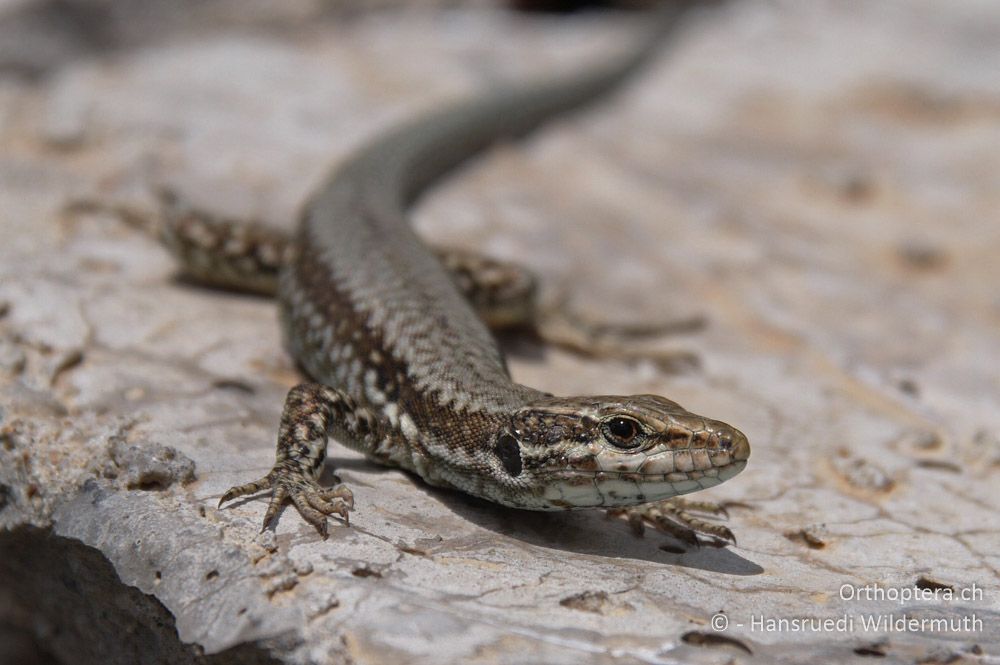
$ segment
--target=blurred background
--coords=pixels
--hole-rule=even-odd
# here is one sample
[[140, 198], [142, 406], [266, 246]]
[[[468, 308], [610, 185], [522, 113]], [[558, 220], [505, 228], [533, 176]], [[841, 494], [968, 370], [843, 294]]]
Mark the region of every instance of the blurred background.
[[[729, 512], [739, 547], [688, 551], [662, 536], [632, 537], [626, 526], [589, 513], [530, 516], [441, 494], [338, 450], [334, 457], [357, 496], [358, 513], [324, 545], [289, 511], [271, 542], [256, 542], [259, 503], [215, 512], [218, 492], [272, 460], [274, 429], [286, 389], [300, 378], [283, 349], [272, 303], [186, 285], [161, 247], [100, 206], [124, 205], [156, 215], [155, 188], [167, 185], [199, 208], [291, 229], [302, 201], [351, 150], [411, 115], [505, 82], [583, 67], [627, 46], [650, 2], [303, 0], [0, 0], [0, 643], [0, 662], [522, 662], [526, 652], [543, 662], [839, 662], [875, 655], [887, 662], [982, 662], [998, 655], [999, 598], [904, 607], [912, 616], [981, 616], [986, 627], [976, 632], [756, 634], [734, 625], [757, 613], [780, 617], [901, 610], [898, 604], [843, 600], [841, 584], [996, 588], [1000, 456], [1000, 4], [992, 0], [736, 0], [699, 11], [661, 54], [620, 92], [519, 142], [499, 146], [435, 188], [413, 212], [422, 236], [524, 264], [539, 275], [547, 301], [566, 297], [573, 310], [591, 320], [668, 326], [674, 333], [641, 341], [630, 360], [590, 358], [525, 342], [508, 343], [514, 379], [557, 394], [656, 393], [740, 427], [754, 444], [748, 469], [703, 498], [745, 504]], [[167, 447], [194, 475], [130, 470], [121, 443]], [[720, 610], [734, 621], [720, 642], [708, 622]]]

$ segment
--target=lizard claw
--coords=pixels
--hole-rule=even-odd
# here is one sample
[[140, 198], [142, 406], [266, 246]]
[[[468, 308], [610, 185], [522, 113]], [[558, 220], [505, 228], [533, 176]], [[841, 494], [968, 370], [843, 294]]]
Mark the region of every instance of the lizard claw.
[[[631, 507], [608, 510], [609, 516], [624, 516], [635, 534], [642, 537], [647, 523], [664, 533], [670, 535], [687, 544], [699, 547], [703, 544], [719, 547], [724, 546], [727, 542], [736, 545], [736, 538], [732, 531], [723, 525], [707, 521], [695, 516], [692, 512], [706, 514], [728, 516], [726, 505], [699, 501], [696, 502], [674, 498]], [[706, 541], [698, 538], [699, 533], [711, 538]]]
[[332, 488], [321, 487], [316, 481], [290, 469], [277, 467], [266, 476], [256, 481], [231, 488], [220, 499], [219, 506], [232, 499], [270, 489], [271, 495], [262, 523], [262, 533], [276, 519], [282, 506], [289, 498], [306, 521], [313, 525], [325, 540], [328, 536], [327, 515], [338, 515], [349, 527], [349, 511], [354, 508], [353, 494], [349, 488], [342, 484]]
[[274, 478], [274, 470], [267, 475], [255, 481], [241, 485], [235, 486], [226, 491], [219, 500], [217, 507], [221, 509], [224, 503], [239, 497], [245, 496], [269, 489], [273, 486]]

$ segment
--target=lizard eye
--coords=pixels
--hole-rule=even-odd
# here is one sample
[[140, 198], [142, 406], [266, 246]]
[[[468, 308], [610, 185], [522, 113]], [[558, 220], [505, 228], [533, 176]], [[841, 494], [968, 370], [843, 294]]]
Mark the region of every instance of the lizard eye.
[[641, 428], [638, 422], [630, 418], [622, 417], [614, 417], [605, 422], [604, 427], [605, 435], [608, 441], [613, 445], [620, 448], [627, 449], [636, 448], [639, 444], [638, 437], [641, 432]]

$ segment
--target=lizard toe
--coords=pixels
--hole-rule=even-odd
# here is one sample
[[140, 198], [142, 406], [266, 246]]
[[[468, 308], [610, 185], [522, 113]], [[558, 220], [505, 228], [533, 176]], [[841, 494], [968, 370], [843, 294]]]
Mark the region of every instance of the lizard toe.
[[[671, 536], [686, 544], [698, 547], [704, 544], [720, 547], [728, 543], [736, 544], [736, 538], [730, 529], [722, 525], [702, 519], [692, 513], [700, 513], [713, 516], [728, 516], [725, 505], [703, 502], [696, 502], [681, 500], [675, 498], [632, 507], [607, 511], [609, 515], [625, 517], [633, 532], [639, 536], [643, 535], [645, 525], [649, 524], [661, 532]], [[699, 538], [699, 534], [710, 537], [707, 541]]]
[[272, 488], [274, 483], [274, 473], [272, 472], [256, 481], [232, 487], [223, 494], [218, 503], [217, 507], [221, 508], [223, 504], [236, 498], [253, 494]]

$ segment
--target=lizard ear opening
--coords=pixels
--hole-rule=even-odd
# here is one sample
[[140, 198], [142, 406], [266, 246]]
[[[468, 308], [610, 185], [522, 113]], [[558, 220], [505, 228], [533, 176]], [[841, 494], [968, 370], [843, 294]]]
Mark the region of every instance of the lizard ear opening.
[[504, 433], [498, 438], [495, 449], [497, 456], [504, 468], [510, 476], [515, 477], [520, 475], [523, 467], [520, 449], [518, 442], [513, 436], [508, 433]]

